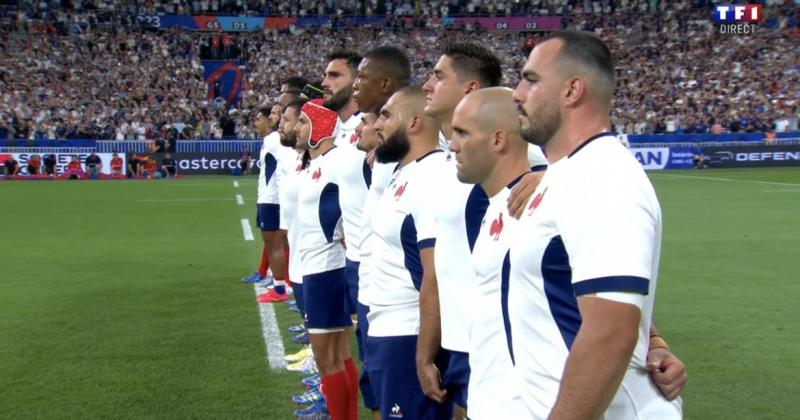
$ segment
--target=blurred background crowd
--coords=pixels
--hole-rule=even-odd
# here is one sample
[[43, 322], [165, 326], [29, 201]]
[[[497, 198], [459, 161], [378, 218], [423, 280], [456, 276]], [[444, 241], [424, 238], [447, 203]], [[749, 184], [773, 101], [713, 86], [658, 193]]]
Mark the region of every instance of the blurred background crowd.
[[[638, 0], [601, 1], [561, 0], [504, 1], [496, 0], [383, 1], [182, 0], [26, 0], [18, 2], [3, 1], [0, 11], [0, 138], [47, 139], [116, 139], [121, 140], [255, 138], [251, 120], [257, 107], [277, 97], [283, 79], [300, 75], [315, 83], [323, 78], [325, 52], [344, 47], [362, 52], [385, 43], [405, 48], [411, 60], [416, 83], [427, 80], [445, 42], [457, 40], [477, 40], [493, 50], [504, 62], [504, 84], [515, 87], [528, 53], [544, 33], [487, 32], [476, 26], [443, 27], [435, 17], [452, 16], [562, 15], [563, 27], [594, 31], [611, 45], [617, 61], [617, 83], [612, 120], [616, 132], [632, 134], [657, 133], [713, 133], [755, 131], [797, 131], [800, 114], [800, 8], [791, 1], [770, 1], [764, 8], [768, 20], [749, 35], [723, 35], [711, 20], [710, 2]], [[316, 15], [391, 15], [386, 24], [379, 26], [268, 29], [247, 33], [215, 33], [152, 29], [138, 23], [138, 14], [173, 14]], [[240, 101], [229, 105], [219, 94], [219, 87], [204, 79], [202, 60], [235, 61], [243, 73]]]

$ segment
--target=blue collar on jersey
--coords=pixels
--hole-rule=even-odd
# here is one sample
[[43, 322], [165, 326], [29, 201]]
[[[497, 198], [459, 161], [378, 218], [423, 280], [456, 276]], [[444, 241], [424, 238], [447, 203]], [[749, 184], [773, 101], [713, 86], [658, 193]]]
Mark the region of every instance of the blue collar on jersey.
[[517, 177], [512, 181], [507, 186], [508, 189], [512, 189], [516, 184], [518, 184], [521, 179], [526, 175], [532, 172], [533, 171], [526, 171]]
[[436, 149], [429, 152], [417, 159], [416, 158], [416, 162], [420, 162], [421, 161], [427, 157], [435, 153], [442, 152], [444, 151], [440, 149]]
[[335, 144], [333, 147], [332, 147], [328, 150], [320, 155], [320, 156], [324, 156], [329, 153], [329, 152], [337, 147]]
[[606, 132], [602, 132], [591, 137], [580, 145], [573, 151], [568, 155], [568, 158], [570, 158], [576, 154], [579, 151], [591, 142], [599, 138], [607, 136], [612, 136], [615, 134], [614, 133], [607, 131]]

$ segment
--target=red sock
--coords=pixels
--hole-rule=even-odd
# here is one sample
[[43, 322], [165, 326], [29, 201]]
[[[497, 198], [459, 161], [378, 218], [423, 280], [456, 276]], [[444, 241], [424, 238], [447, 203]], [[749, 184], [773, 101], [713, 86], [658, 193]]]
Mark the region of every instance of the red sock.
[[355, 420], [356, 418], [350, 416], [348, 400], [350, 386], [347, 371], [345, 370], [331, 375], [322, 376], [321, 381], [321, 391], [325, 398], [330, 416], [331, 420]]
[[351, 357], [344, 361], [345, 371], [347, 374], [349, 382], [348, 407], [350, 415], [354, 418], [358, 418], [358, 405], [359, 383], [359, 373]]
[[262, 254], [258, 272], [261, 277], [266, 277], [268, 266], [269, 268], [269, 258], [267, 249], [265, 245], [262, 248]]

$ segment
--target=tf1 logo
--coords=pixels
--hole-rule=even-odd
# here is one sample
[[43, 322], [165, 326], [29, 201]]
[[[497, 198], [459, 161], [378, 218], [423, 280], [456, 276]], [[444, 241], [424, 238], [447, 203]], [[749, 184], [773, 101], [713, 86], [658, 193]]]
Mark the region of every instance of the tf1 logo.
[[714, 6], [713, 20], [717, 23], [729, 24], [746, 23], [753, 23], [762, 22], [764, 19], [762, 5], [760, 4], [720, 4]]

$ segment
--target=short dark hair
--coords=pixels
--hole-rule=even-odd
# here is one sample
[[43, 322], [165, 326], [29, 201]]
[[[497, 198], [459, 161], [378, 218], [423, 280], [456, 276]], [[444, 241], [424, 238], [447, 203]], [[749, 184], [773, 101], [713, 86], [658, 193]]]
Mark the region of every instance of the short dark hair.
[[396, 47], [390, 46], [379, 46], [367, 52], [363, 57], [377, 63], [378, 65], [385, 73], [389, 77], [393, 80], [398, 88], [408, 86], [410, 82], [411, 71], [410, 62], [404, 51]]
[[288, 103], [284, 109], [290, 108], [291, 107], [296, 109], [296, 114], [299, 115], [300, 111], [303, 106], [308, 100], [304, 98], [296, 98], [298, 99], [294, 99]]
[[607, 45], [598, 37], [588, 32], [580, 31], [565, 30], [551, 33], [542, 42], [555, 39], [562, 41], [563, 45], [559, 52], [560, 56], [583, 66], [596, 73], [606, 80], [608, 85], [607, 88], [609, 96], [613, 95], [614, 81], [614, 60], [611, 52]]
[[502, 73], [501, 62], [499, 58], [487, 48], [480, 44], [472, 42], [465, 43], [451, 43], [444, 46], [442, 54], [450, 58], [453, 62], [453, 67], [461, 82], [468, 78], [477, 80], [481, 84], [481, 88], [500, 86], [502, 79]]
[[286, 78], [282, 83], [288, 85], [289, 92], [293, 93], [297, 93], [299, 94], [306, 85], [308, 81], [304, 77], [298, 76], [293, 76]]
[[344, 60], [351, 71], [353, 76], [355, 76], [357, 72], [357, 68], [359, 64], [362, 59], [361, 55], [353, 51], [345, 50], [336, 50], [327, 56], [329, 62], [336, 60]]
[[267, 117], [271, 114], [271, 110], [274, 105], [272, 104], [266, 104], [258, 108], [256, 116], [259, 112], [262, 116]]

